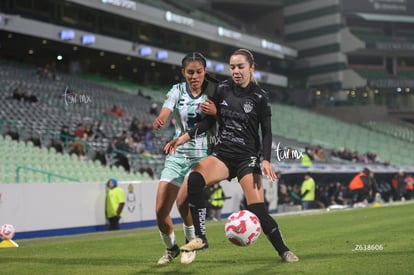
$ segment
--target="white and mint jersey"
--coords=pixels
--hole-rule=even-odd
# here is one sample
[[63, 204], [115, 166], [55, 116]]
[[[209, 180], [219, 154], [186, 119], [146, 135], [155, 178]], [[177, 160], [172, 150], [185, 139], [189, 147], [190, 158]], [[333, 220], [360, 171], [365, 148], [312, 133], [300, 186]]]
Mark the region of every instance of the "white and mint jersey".
[[[199, 107], [200, 103], [204, 103], [207, 99], [207, 95], [203, 92], [199, 96], [195, 97], [192, 95], [186, 82], [184, 82], [173, 85], [171, 89], [167, 94], [164, 102], [163, 107], [170, 109], [172, 111], [175, 123], [175, 131], [174, 138], [176, 138], [197, 125], [205, 115], [205, 114], [200, 111]], [[207, 156], [207, 146], [208, 148], [206, 133], [201, 134], [196, 134], [195, 138], [182, 145], [177, 148], [177, 154], [181, 154], [186, 157], [203, 157]]]

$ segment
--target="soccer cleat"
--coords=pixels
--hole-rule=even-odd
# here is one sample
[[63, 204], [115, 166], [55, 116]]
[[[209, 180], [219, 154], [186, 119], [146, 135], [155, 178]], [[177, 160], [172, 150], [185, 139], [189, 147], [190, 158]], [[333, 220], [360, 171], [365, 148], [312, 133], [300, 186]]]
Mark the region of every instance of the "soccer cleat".
[[180, 250], [183, 251], [193, 251], [207, 248], [208, 246], [207, 242], [200, 238], [195, 238], [191, 240], [191, 241], [184, 245], [180, 247]]
[[288, 263], [297, 262], [299, 261], [299, 258], [291, 251], [288, 251], [284, 252], [282, 257], [283, 261], [284, 261]]
[[181, 255], [181, 263], [184, 264], [189, 264], [193, 262], [196, 257], [196, 251], [183, 251]]
[[175, 246], [170, 249], [167, 249], [164, 254], [158, 261], [158, 265], [164, 265], [168, 264], [172, 262], [174, 258], [178, 257], [178, 256], [180, 253], [180, 251], [177, 245], [173, 245]]

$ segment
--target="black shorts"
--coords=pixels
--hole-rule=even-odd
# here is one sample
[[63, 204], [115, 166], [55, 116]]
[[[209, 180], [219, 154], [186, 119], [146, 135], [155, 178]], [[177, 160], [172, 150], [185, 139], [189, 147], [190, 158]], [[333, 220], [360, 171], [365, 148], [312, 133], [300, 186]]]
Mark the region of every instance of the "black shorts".
[[234, 158], [225, 157], [216, 152], [212, 151], [214, 152], [210, 155], [217, 158], [224, 163], [227, 167], [229, 171], [229, 175], [228, 179], [229, 181], [235, 177], [239, 180], [244, 176], [251, 173], [257, 174], [261, 175], [262, 173], [260, 166], [260, 158], [257, 156], [253, 156], [238, 158]]

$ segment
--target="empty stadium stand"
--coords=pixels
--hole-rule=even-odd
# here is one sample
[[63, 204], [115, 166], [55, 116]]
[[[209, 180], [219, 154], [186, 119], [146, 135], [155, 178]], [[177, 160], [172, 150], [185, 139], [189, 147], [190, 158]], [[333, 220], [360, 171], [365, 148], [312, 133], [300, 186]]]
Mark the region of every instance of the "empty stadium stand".
[[[130, 174], [117, 167], [110, 168], [114, 157], [106, 151], [113, 137], [128, 129], [132, 119], [151, 122], [155, 117], [149, 113], [150, 103], [159, 100], [166, 91], [158, 87], [155, 98], [133, 94], [137, 87], [107, 80], [100, 78], [82, 77], [59, 74], [53, 79], [39, 77], [39, 72], [35, 67], [2, 60], [0, 64], [0, 127], [2, 135], [1, 145], [3, 156], [2, 174], [4, 182], [14, 182], [18, 175], [21, 182], [41, 182], [49, 181], [49, 174], [59, 175], [64, 178], [52, 176], [51, 180], [64, 179], [68, 177], [82, 182], [106, 180], [108, 176], [115, 175], [128, 180], [149, 178], [145, 172], [142, 176], [140, 170], [151, 169], [158, 175], [162, 168], [164, 158], [161, 147], [172, 137], [172, 130], [167, 128], [156, 133], [153, 155], [126, 154], [132, 166]], [[407, 130], [379, 124], [369, 123], [363, 126], [347, 123], [302, 109], [280, 104], [273, 104], [272, 109], [273, 114], [272, 123], [275, 143], [282, 141], [282, 146], [290, 146], [302, 150], [306, 147], [320, 145], [328, 151], [345, 148], [362, 153], [371, 152], [378, 153], [381, 162], [388, 162], [397, 165], [414, 165], [410, 151], [414, 152], [414, 145], [412, 141], [413, 133]], [[61, 155], [52, 144], [60, 139], [60, 130], [63, 125], [68, 125], [72, 133], [78, 123], [94, 125], [100, 122], [106, 137], [83, 142], [86, 153], [85, 159], [81, 160], [68, 153], [67, 146]], [[12, 99], [12, 94], [15, 87], [22, 91], [27, 91], [38, 97], [38, 102], [32, 103]], [[112, 117], [107, 111], [114, 105], [118, 105], [124, 110], [125, 118]], [[100, 153], [105, 156], [108, 167], [102, 166], [100, 162], [92, 161]], [[137, 86], [144, 90], [146, 94], [150, 94], [151, 88]], [[339, 160], [327, 157], [326, 162], [343, 162]], [[284, 160], [291, 163], [296, 160]], [[274, 161], [278, 158], [273, 154]]]
[[[51, 148], [53, 143], [60, 139], [60, 130], [63, 125], [68, 125], [72, 133], [78, 123], [95, 125], [99, 122], [106, 137], [83, 142], [86, 153], [86, 157], [89, 161], [94, 158], [98, 152], [105, 154], [112, 137], [118, 135], [124, 130], [129, 129], [132, 119], [151, 122], [155, 117], [148, 112], [152, 100], [141, 96], [124, 93], [114, 88], [77, 77], [62, 74], [55, 79], [40, 79], [35, 67], [10, 62], [0, 61], [0, 68], [0, 126], [2, 134], [21, 142], [31, 140], [44, 150]], [[143, 167], [150, 168], [158, 172], [163, 161], [162, 151], [162, 145], [172, 137], [172, 131], [168, 129], [157, 132], [153, 141], [155, 149], [152, 155], [143, 156], [132, 154], [127, 154], [130, 161], [134, 166], [131, 172], [138, 172]], [[13, 174], [17, 166], [26, 164], [13, 158], [14, 153], [26, 155], [25, 146], [17, 146], [18, 151], [14, 152], [7, 151], [11, 160], [16, 161], [7, 165], [7, 180], [10, 179], [10, 170]], [[60, 168], [76, 166], [75, 162], [82, 166], [82, 162], [74, 159], [72, 164], [55, 167], [47, 162], [38, 163], [33, 168], [45, 170], [54, 173], [64, 172]], [[38, 97], [38, 102], [32, 103], [12, 99], [12, 92], [17, 88], [23, 92], [29, 92]], [[114, 105], [122, 106], [126, 117], [116, 118], [107, 113]], [[45, 155], [43, 151], [35, 151], [46, 159], [57, 153], [48, 152], [52, 155]], [[98, 173], [90, 175], [107, 175], [108, 173]], [[90, 180], [99, 178], [92, 176]], [[29, 160], [31, 155], [24, 157]], [[106, 156], [110, 162], [111, 156]], [[132, 178], [124, 175], [123, 178]], [[89, 180], [89, 177], [81, 180]]]

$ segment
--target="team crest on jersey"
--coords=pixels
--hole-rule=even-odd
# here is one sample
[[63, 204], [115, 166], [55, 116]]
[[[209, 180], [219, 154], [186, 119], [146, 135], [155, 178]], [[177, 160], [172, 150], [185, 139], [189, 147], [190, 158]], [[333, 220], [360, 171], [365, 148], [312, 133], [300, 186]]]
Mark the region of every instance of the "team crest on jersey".
[[244, 103], [243, 108], [245, 112], [246, 113], [250, 113], [253, 109], [253, 103], [250, 101], [248, 101]]

